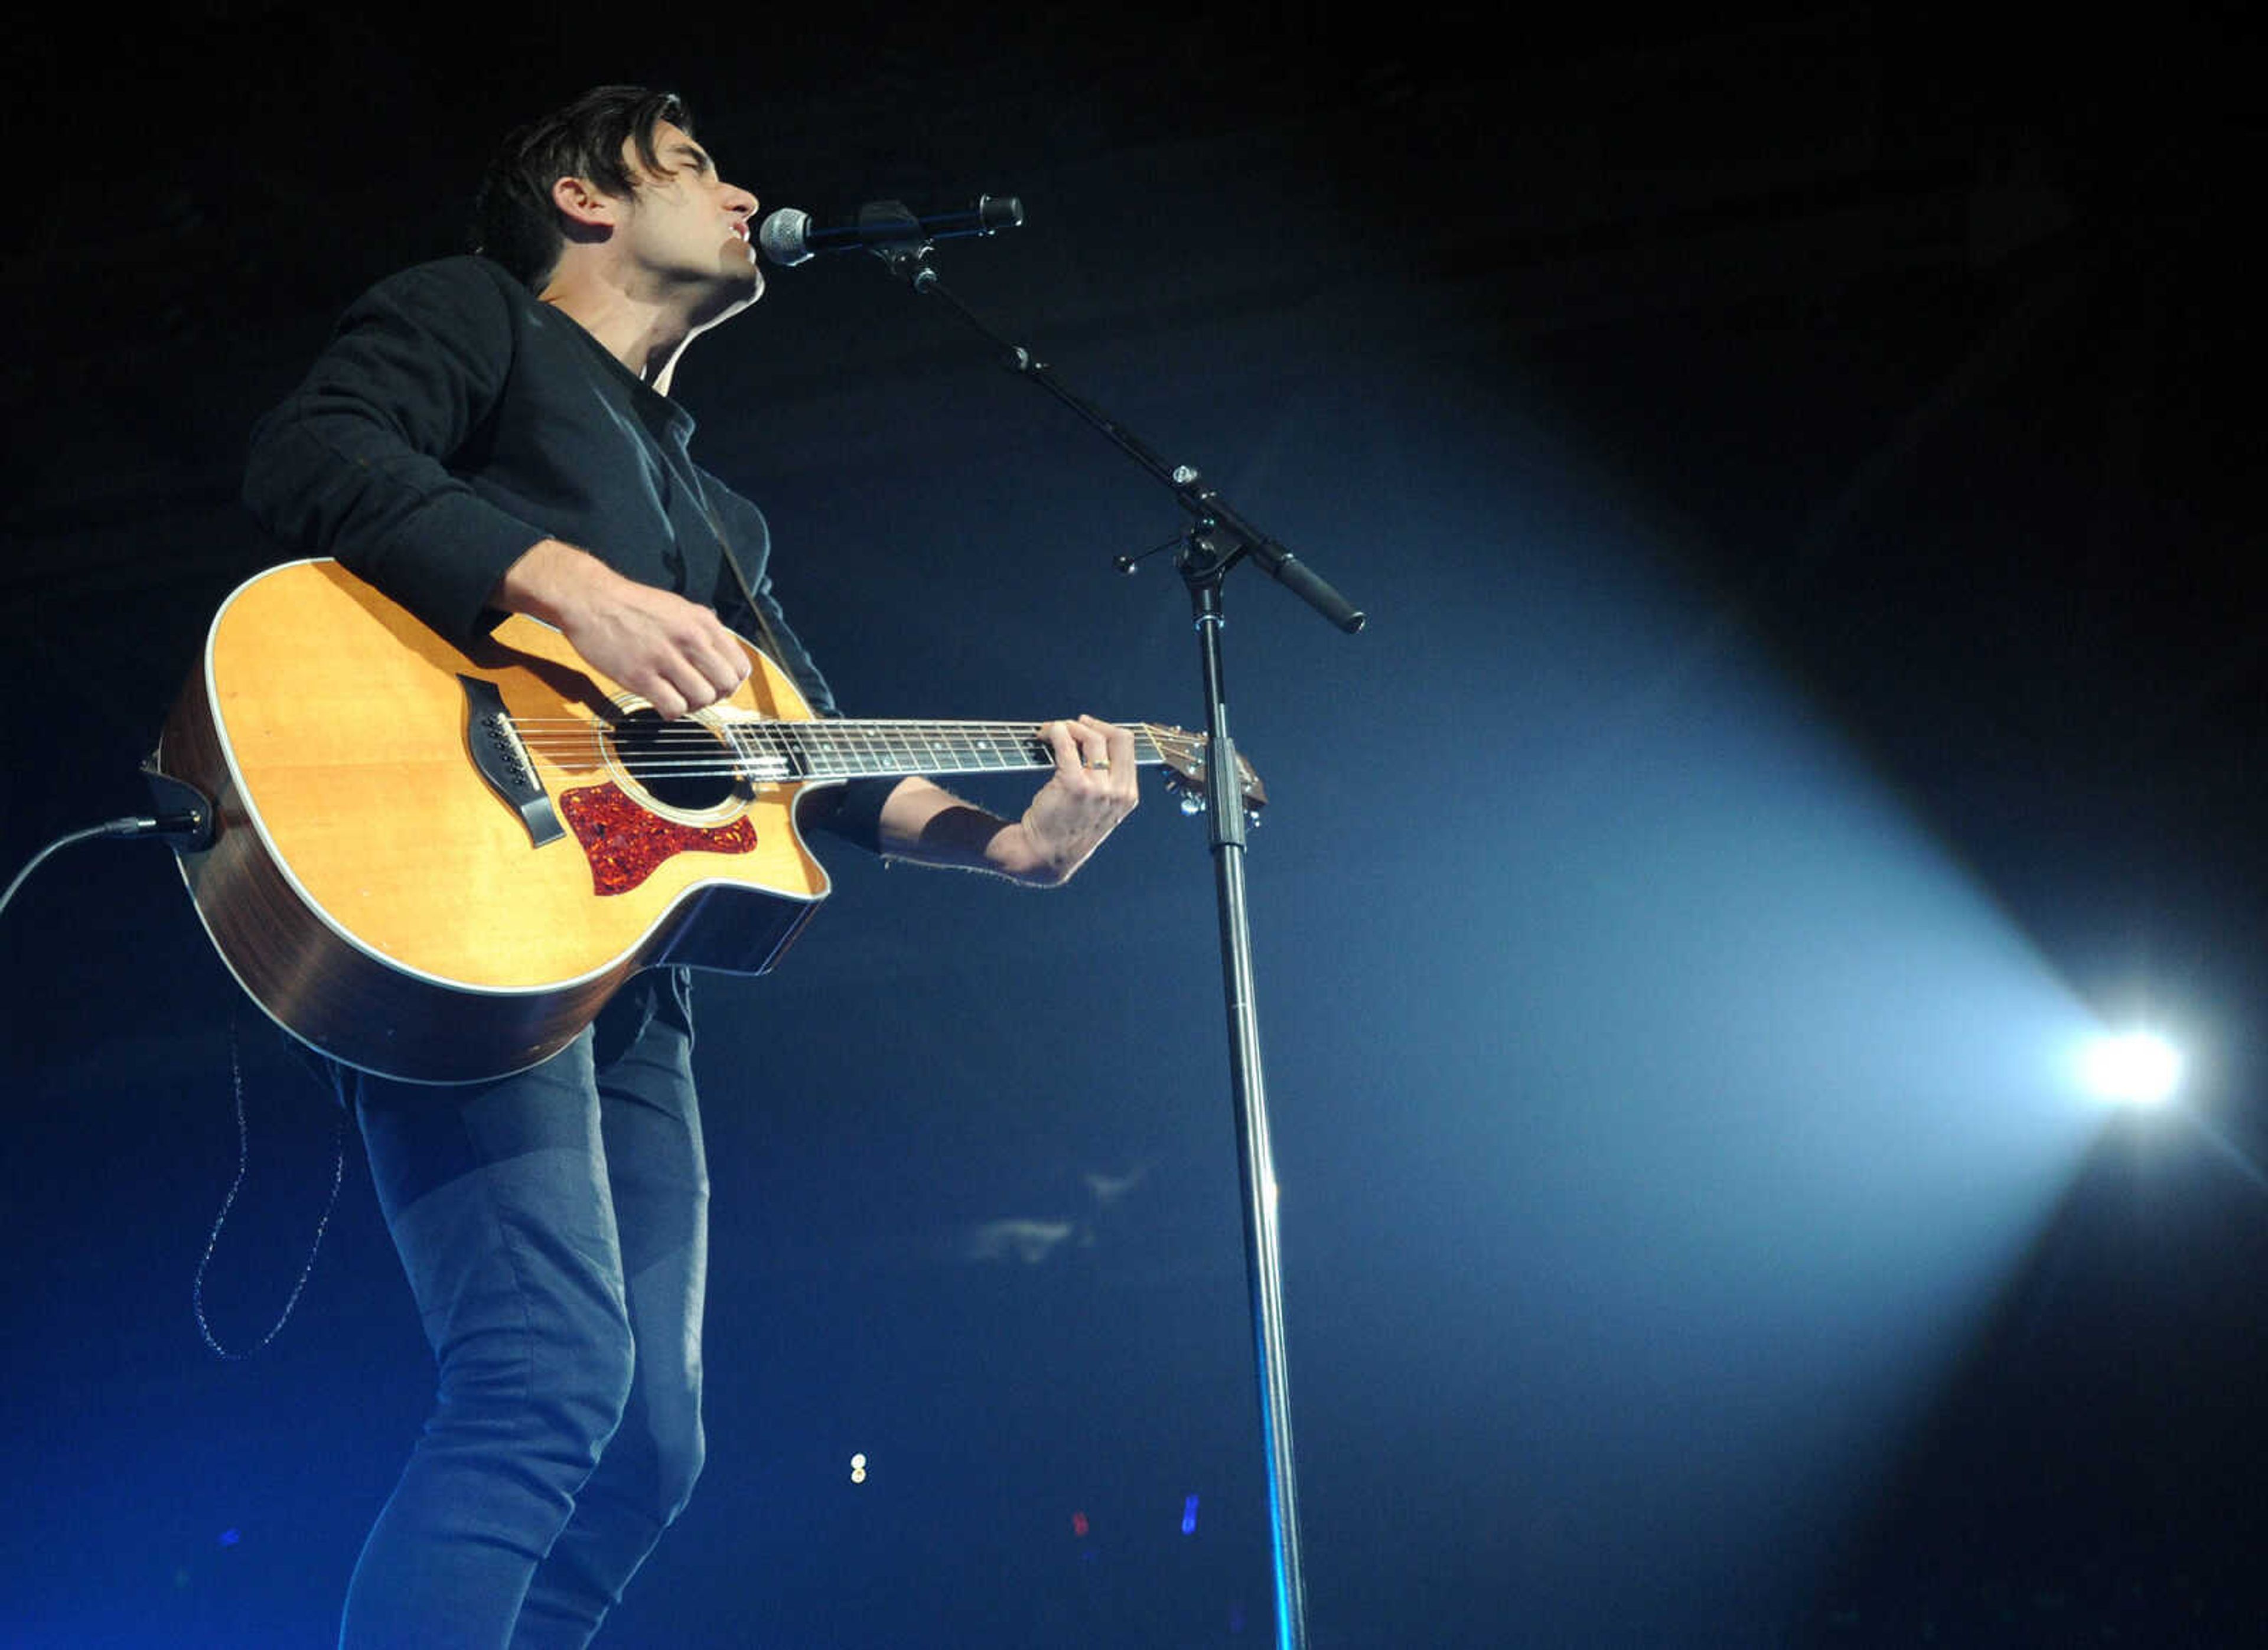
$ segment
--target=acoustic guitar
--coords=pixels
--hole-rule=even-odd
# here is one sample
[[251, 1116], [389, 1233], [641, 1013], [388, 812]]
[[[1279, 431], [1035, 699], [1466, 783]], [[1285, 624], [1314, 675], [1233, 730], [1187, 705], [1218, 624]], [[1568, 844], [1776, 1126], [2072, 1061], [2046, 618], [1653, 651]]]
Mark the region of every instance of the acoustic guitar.
[[[210, 843], [180, 851], [180, 867], [198, 915], [227, 967], [268, 1015], [313, 1049], [360, 1070], [428, 1084], [482, 1081], [534, 1065], [565, 1046], [632, 973], [666, 964], [754, 976], [770, 969], [829, 891], [829, 879], [800, 836], [796, 810], [806, 794], [858, 777], [1048, 770], [1054, 755], [1034, 723], [815, 718], [786, 673], [745, 638], [754, 673], [728, 701], [672, 722], [585, 665], [558, 630], [512, 615], [467, 652], [335, 561], [293, 562], [253, 578], [224, 602], [151, 764], [212, 803]], [[1188, 807], [1208, 779], [1203, 737], [1145, 723], [1131, 726], [1140, 762], [1163, 766]], [[1265, 792], [1240, 762], [1242, 804], [1258, 809]]]

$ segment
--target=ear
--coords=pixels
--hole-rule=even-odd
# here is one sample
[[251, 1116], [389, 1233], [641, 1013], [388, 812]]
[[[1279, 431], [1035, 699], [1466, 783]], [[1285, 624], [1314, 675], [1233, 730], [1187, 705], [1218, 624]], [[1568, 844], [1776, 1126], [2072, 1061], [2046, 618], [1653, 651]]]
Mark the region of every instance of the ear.
[[556, 207], [571, 225], [592, 230], [612, 227], [619, 222], [623, 203], [600, 190], [585, 180], [571, 175], [559, 178], [552, 186], [551, 197]]

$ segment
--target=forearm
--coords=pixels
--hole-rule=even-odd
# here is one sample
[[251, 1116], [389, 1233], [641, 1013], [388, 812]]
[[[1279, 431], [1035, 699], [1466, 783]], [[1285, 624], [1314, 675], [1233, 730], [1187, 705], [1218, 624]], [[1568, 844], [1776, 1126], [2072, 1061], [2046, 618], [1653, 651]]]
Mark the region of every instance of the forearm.
[[879, 846], [886, 856], [934, 866], [983, 871], [1035, 886], [1050, 886], [1063, 878], [1036, 856], [1022, 822], [1005, 820], [957, 797], [927, 778], [909, 777], [899, 783], [884, 803], [880, 816]]
[[565, 630], [584, 609], [602, 598], [603, 593], [627, 580], [591, 554], [557, 539], [546, 538], [534, 543], [505, 570], [490, 593], [488, 605], [500, 611], [529, 615]]
[[879, 839], [882, 852], [929, 864], [987, 871], [1031, 886], [1055, 887], [1067, 880], [1139, 800], [1131, 730], [1083, 715], [1072, 720], [1046, 722], [1039, 731], [1055, 755], [1055, 771], [1019, 820], [1009, 821], [956, 798], [924, 778], [904, 779], [886, 799], [879, 814]]

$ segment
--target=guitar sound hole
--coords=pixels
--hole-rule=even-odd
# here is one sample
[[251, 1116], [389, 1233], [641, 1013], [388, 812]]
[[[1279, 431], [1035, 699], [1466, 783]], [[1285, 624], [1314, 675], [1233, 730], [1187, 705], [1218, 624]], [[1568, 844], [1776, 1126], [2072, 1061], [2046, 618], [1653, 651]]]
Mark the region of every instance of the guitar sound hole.
[[635, 712], [616, 722], [611, 741], [620, 767], [663, 807], [696, 814], [748, 794], [737, 777], [727, 746], [709, 729], [692, 720], [668, 721], [651, 709]]

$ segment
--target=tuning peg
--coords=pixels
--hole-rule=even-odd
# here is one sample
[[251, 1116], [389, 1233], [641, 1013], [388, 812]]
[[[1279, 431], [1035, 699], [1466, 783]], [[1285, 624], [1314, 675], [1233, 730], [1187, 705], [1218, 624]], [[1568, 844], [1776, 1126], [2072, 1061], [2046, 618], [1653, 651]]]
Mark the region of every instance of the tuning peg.
[[1204, 812], [1205, 801], [1203, 796], [1190, 791], [1182, 790], [1178, 798], [1181, 812], [1186, 816], [1194, 816]]

